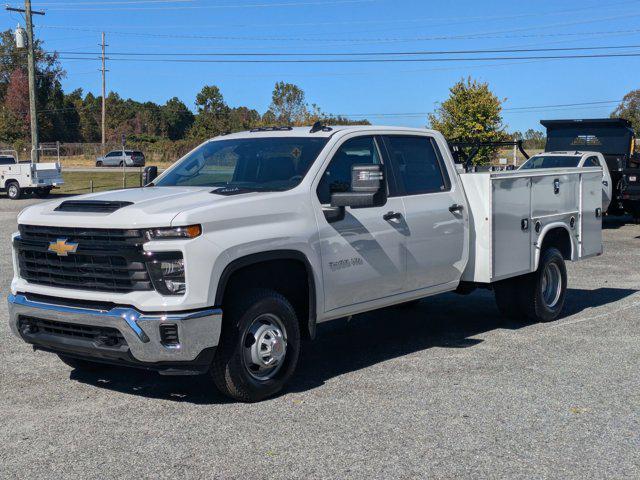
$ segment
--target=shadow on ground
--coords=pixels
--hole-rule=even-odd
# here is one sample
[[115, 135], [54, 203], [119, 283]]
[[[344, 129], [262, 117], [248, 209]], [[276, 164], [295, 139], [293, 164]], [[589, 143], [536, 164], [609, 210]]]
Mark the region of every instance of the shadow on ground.
[[636, 223], [634, 219], [629, 215], [622, 216], [607, 216], [603, 217], [602, 225], [603, 229], [618, 229], [623, 227], [628, 224], [632, 224]]
[[[387, 360], [434, 347], [457, 349], [470, 348], [484, 341], [473, 337], [498, 328], [518, 329], [526, 327], [531, 323], [507, 321], [501, 318], [495, 306], [492, 293], [487, 291], [477, 291], [469, 296], [446, 294], [429, 298], [410, 308], [398, 306], [356, 316], [350, 322], [345, 319], [319, 325], [317, 339], [307, 345], [294, 378], [284, 393], [305, 391], [322, 386], [329, 379], [350, 372], [356, 371]], [[145, 397], [202, 404], [230, 402], [216, 391], [208, 377], [164, 377], [153, 372], [124, 368], [109, 367], [97, 373], [90, 373], [73, 370], [70, 379], [98, 387]], [[588, 308], [593, 308], [616, 302], [633, 294], [639, 290], [629, 289], [599, 288], [594, 290], [568, 289], [565, 316], [574, 315]]]

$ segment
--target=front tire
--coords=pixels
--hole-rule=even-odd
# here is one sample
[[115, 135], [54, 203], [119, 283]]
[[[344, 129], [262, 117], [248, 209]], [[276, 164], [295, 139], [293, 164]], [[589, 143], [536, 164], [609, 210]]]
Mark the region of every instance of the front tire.
[[555, 248], [548, 248], [542, 252], [537, 271], [522, 278], [522, 284], [519, 290], [520, 304], [526, 316], [536, 322], [549, 322], [557, 319], [561, 313], [565, 302], [567, 285], [567, 275], [564, 259], [560, 251]]
[[11, 181], [6, 185], [6, 189], [8, 197], [12, 200], [16, 200], [20, 198], [22, 193], [21, 189], [18, 183], [19, 182]]
[[242, 402], [256, 402], [269, 397], [280, 391], [293, 374], [297, 365], [300, 349], [300, 332], [299, 323], [294, 309], [287, 299], [275, 291], [264, 289], [255, 289], [229, 305], [222, 331], [220, 342], [210, 372], [212, 378], [217, 388], [225, 395]]
[[103, 166], [103, 162], [101, 161], [97, 161], [96, 163], [96, 167], [101, 167]]

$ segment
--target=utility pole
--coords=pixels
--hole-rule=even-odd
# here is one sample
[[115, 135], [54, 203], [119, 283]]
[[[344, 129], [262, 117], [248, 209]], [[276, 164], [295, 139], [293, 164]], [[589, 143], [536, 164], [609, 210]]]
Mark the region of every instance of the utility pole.
[[25, 9], [20, 9], [7, 6], [5, 10], [23, 13], [25, 16], [26, 27], [27, 32], [28, 66], [28, 79], [29, 89], [30, 111], [30, 120], [32, 144], [31, 157], [32, 163], [38, 163], [39, 159], [39, 145], [37, 115], [36, 95], [35, 74], [35, 65], [34, 42], [32, 16], [33, 14], [40, 15], [46, 14], [41, 11], [32, 11], [31, 6], [31, 0], [25, 0]]
[[102, 135], [101, 139], [102, 147], [102, 154], [104, 155], [106, 152], [106, 71], [106, 63], [105, 50], [106, 46], [105, 39], [105, 32], [102, 32], [102, 40], [101, 44], [102, 52], [102, 66], [101, 70], [102, 74], [102, 101], [101, 124], [101, 129]]

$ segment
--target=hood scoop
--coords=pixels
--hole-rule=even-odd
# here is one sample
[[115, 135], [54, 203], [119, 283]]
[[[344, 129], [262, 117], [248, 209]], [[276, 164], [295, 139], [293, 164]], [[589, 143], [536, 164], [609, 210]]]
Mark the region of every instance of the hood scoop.
[[61, 203], [54, 211], [73, 212], [111, 213], [119, 209], [133, 204], [133, 202], [123, 201], [111, 201], [89, 200], [69, 200]]

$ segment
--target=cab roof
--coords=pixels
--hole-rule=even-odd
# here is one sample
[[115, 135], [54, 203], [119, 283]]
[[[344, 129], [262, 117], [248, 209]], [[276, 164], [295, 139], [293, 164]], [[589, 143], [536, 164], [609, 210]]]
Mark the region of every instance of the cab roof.
[[336, 126], [329, 126], [311, 133], [312, 126], [294, 127], [288, 128], [284, 127], [280, 127], [265, 129], [256, 129], [228, 134], [215, 137], [211, 140], [234, 139], [260, 138], [277, 137], [298, 137], [321, 138], [328, 138], [337, 133], [373, 132], [380, 133], [385, 131], [392, 132], [419, 133], [436, 133], [432, 130], [406, 127], [367, 125], [348, 125], [344, 126], [338, 125]]
[[577, 150], [573, 150], [569, 151], [556, 151], [542, 152], [531, 156], [572, 156], [581, 157], [588, 154], [597, 156], [598, 152], [587, 151]]

